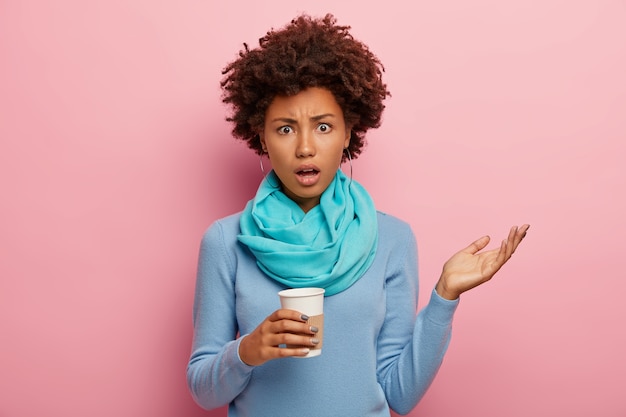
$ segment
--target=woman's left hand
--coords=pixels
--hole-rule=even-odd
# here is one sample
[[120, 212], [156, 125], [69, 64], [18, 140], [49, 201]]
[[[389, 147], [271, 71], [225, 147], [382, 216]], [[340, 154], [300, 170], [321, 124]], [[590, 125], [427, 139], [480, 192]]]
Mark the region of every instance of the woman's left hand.
[[486, 247], [490, 240], [489, 236], [485, 236], [475, 241], [467, 247], [453, 255], [444, 265], [442, 273], [436, 288], [437, 293], [442, 297], [451, 300], [457, 299], [462, 293], [490, 280], [495, 274], [509, 259], [525, 236], [530, 225], [526, 224], [518, 228], [517, 226], [512, 227], [506, 240], [502, 242], [499, 248], [479, 253], [482, 249]]

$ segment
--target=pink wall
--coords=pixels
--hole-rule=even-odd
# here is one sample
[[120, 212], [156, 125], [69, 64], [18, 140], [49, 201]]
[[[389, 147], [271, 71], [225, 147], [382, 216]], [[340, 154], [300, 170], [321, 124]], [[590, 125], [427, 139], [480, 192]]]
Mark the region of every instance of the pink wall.
[[[41, 416], [55, 417], [224, 416], [223, 410], [207, 414], [195, 405], [186, 391], [184, 376], [191, 335], [191, 307], [197, 249], [202, 232], [215, 219], [241, 208], [261, 178], [256, 157], [230, 138], [218, 89], [221, 67], [235, 56], [243, 41], [253, 43], [271, 26], [280, 26], [304, 8], [293, 1], [154, 2], [137, 0], [0, 2], [0, 415], [4, 417]], [[369, 148], [354, 165], [354, 176], [368, 187], [380, 208], [410, 221], [420, 242], [423, 301], [447, 256], [486, 232], [500, 240], [510, 225], [528, 221], [532, 226], [526, 241], [498, 279], [463, 297], [450, 350], [436, 382], [412, 416], [626, 416], [626, 363], [624, 238], [626, 126], [626, 4], [617, 0], [579, 1], [552, 0], [397, 2], [345, 5], [338, 1], [320, 0], [305, 9], [314, 15], [332, 11], [375, 51], [386, 65], [391, 97], [383, 126], [371, 134]]]

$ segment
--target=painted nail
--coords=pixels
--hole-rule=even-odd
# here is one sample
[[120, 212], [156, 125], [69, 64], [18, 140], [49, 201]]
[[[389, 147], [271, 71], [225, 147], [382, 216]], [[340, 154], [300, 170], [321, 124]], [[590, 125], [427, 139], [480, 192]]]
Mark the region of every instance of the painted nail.
[[318, 327], [314, 326], [310, 326], [310, 331], [314, 333], [317, 333], [319, 331]]
[[319, 339], [315, 338], [312, 338], [311, 341], [311, 343], [315, 345], [319, 344], [320, 340], [319, 342]]
[[301, 320], [306, 321], [310, 320], [309, 319], [309, 316], [308, 316], [304, 314], [301, 315]]

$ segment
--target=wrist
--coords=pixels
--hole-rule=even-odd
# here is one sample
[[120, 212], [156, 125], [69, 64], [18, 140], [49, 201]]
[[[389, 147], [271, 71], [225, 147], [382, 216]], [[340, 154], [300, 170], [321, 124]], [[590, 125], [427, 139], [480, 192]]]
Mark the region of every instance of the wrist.
[[248, 366], [254, 366], [248, 357], [247, 344], [248, 340], [246, 340], [248, 335], [244, 335], [239, 343], [237, 353], [240, 361], [244, 364]]
[[452, 290], [446, 285], [446, 281], [442, 276], [436, 285], [435, 290], [439, 296], [445, 299], [450, 300], [454, 300], [459, 299], [460, 293]]

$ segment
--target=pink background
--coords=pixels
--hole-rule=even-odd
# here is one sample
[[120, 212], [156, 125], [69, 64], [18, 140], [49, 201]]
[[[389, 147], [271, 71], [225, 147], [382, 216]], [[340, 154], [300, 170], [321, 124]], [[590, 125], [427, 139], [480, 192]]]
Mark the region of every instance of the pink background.
[[626, 3], [615, 0], [577, 1], [551, 0], [403, 2], [344, 2], [321, 0], [302, 7], [295, 1], [29, 1], [0, 1], [0, 417], [225, 416], [224, 409], [208, 413], [196, 407], [186, 389], [185, 370], [191, 339], [191, 309], [198, 245], [203, 231], [214, 220], [239, 209], [251, 197], [261, 177], [256, 156], [231, 138], [218, 86], [221, 68], [234, 57], [244, 41], [253, 44], [271, 26], [281, 26], [302, 10], [317, 15], [331, 11], [383, 60], [391, 94], [382, 128], [370, 133], [368, 149], [354, 165], [354, 176], [368, 187], [379, 208], [410, 221], [420, 243], [421, 299], [423, 303], [447, 257], [482, 234], [501, 240], [511, 224], [531, 223], [526, 241], [496, 280], [464, 296], [455, 320], [453, 340], [440, 374], [412, 416], [626, 416], [625, 264], [624, 258], [626, 167]]

